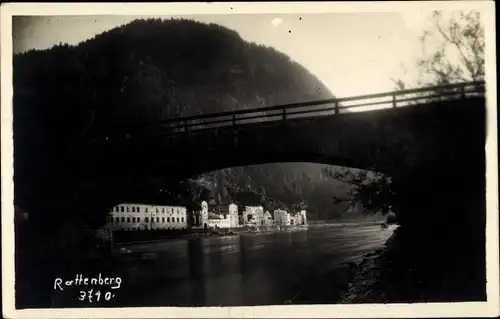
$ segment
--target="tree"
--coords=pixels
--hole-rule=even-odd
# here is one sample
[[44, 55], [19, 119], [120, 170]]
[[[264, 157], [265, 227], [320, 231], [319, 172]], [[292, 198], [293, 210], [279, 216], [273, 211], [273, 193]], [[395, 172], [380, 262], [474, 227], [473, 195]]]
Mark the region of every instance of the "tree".
[[[421, 40], [424, 45], [427, 39], [431, 37], [436, 36], [441, 39], [441, 43], [430, 56], [420, 59], [417, 63], [423, 75], [419, 85], [434, 84], [445, 84], [458, 82], [477, 81], [484, 80], [484, 48], [485, 44], [484, 33], [484, 29], [481, 24], [480, 13], [476, 11], [452, 13], [449, 17], [446, 24], [446, 15], [441, 11], [434, 11], [432, 14], [432, 19], [434, 30], [425, 30]], [[429, 76], [429, 80], [426, 81], [425, 75]]]
[[[434, 11], [430, 16], [430, 27], [423, 30], [423, 34], [420, 38], [423, 48], [423, 55], [415, 62], [416, 79], [392, 79], [398, 90], [431, 86], [436, 86], [464, 82], [484, 80], [485, 72], [484, 45], [485, 47], [484, 30], [479, 12], [473, 10], [466, 12], [450, 12]], [[346, 201], [352, 206], [359, 202], [363, 207], [365, 213], [378, 213], [387, 214], [397, 210], [398, 190], [406, 177], [398, 173], [397, 180], [386, 175], [373, 172], [379, 170], [381, 163], [380, 157], [375, 162], [371, 171], [365, 171], [348, 169], [340, 170], [325, 170], [326, 175], [350, 185], [350, 190], [345, 198], [334, 198], [337, 202]], [[397, 160], [393, 163], [392, 172], [403, 172], [403, 169], [398, 169], [398, 165], [404, 165], [404, 161]], [[386, 156], [398, 154], [391, 147], [384, 152]]]
[[349, 186], [345, 197], [340, 197], [334, 196], [335, 203], [348, 202], [350, 207], [354, 207], [358, 204], [361, 204], [365, 213], [372, 214], [380, 213], [385, 214], [392, 212], [392, 204], [394, 200], [395, 193], [392, 185], [392, 181], [391, 177], [381, 173], [363, 170], [355, 171], [351, 169], [330, 169], [326, 168], [324, 171], [325, 175], [348, 184]]
[[484, 50], [485, 46], [484, 27], [481, 20], [481, 14], [477, 11], [472, 10], [467, 12], [461, 11], [448, 12], [438, 11], [433, 11], [430, 16], [430, 26], [424, 30], [420, 38], [422, 46], [422, 55], [415, 63], [416, 74], [414, 79], [393, 79], [397, 89], [404, 89], [448, 84], [473, 81], [483, 81], [485, 74], [485, 64]]
[[292, 206], [292, 210], [297, 212], [303, 210], [307, 210], [307, 205], [304, 201], [300, 201], [302, 202], [294, 204]]

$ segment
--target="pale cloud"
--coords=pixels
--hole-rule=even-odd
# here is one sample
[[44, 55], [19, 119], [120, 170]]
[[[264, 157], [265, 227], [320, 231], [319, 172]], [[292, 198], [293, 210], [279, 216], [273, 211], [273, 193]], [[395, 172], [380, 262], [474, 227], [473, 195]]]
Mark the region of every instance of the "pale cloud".
[[283, 19], [281, 18], [273, 18], [271, 22], [273, 26], [277, 27], [281, 25], [283, 21]]

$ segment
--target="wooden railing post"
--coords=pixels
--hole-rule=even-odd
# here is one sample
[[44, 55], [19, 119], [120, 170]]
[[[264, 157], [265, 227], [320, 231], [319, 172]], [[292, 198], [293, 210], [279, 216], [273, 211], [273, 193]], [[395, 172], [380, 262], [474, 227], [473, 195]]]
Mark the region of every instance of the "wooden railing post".
[[395, 108], [397, 107], [396, 99], [396, 95], [394, 92], [392, 95], [392, 107]]
[[339, 105], [338, 101], [334, 101], [334, 106], [335, 114], [339, 114]]
[[286, 120], [286, 115], [287, 117], [286, 112], [286, 108], [283, 108], [283, 115], [282, 113], [283, 117], [283, 120]]
[[188, 133], [189, 133], [189, 129], [188, 122], [186, 119], [184, 122], [185, 128], [185, 132]]
[[232, 116], [232, 125], [235, 126], [236, 126], [236, 116], [234, 113]]

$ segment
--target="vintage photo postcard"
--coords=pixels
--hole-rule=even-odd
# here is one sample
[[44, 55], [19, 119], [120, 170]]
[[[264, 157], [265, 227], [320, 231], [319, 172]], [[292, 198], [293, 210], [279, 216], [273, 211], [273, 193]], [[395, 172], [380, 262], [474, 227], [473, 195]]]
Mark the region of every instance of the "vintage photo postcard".
[[495, 26], [494, 3], [478, 1], [404, 2], [240, 3], [157, 3], [5, 4], [1, 6], [2, 277], [3, 315], [7, 318], [239, 318], [494, 317], [499, 315], [498, 187]]

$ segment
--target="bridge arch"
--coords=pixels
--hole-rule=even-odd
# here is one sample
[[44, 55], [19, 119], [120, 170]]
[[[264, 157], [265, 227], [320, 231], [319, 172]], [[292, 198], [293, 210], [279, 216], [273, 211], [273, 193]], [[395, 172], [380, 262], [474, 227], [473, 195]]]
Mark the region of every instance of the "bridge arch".
[[[441, 165], [467, 166], [467, 162], [476, 163], [484, 158], [485, 124], [485, 97], [471, 95], [464, 98], [429, 101], [416, 105], [353, 113], [335, 112], [339, 105], [338, 101], [325, 101], [334, 104], [333, 112], [328, 115], [320, 115], [325, 109], [317, 110], [304, 117], [291, 117], [287, 107], [278, 108], [281, 115], [275, 120], [256, 123], [248, 122], [249, 117], [241, 118], [236, 113], [209, 115], [208, 119], [224, 116], [229, 118], [230, 125], [192, 129], [199, 124], [191, 123], [180, 130], [162, 129], [165, 123], [156, 126], [156, 135], [147, 130], [122, 138], [90, 138], [77, 145], [63, 161], [60, 168], [61, 176], [70, 172], [76, 178], [87, 182], [95, 187], [94, 194], [104, 197], [101, 205], [112, 205], [133, 193], [120, 177], [129, 179], [161, 176], [173, 183], [206, 172], [229, 167], [276, 162], [298, 162], [302, 161], [372, 170], [375, 164], [378, 171], [392, 176], [398, 174], [394, 167], [408, 170], [425, 169]], [[116, 197], [106, 194], [111, 188], [116, 188]], [[273, 110], [264, 110], [264, 117], [271, 117]], [[193, 121], [193, 119], [176, 119], [180, 123]], [[388, 95], [393, 102], [395, 95]], [[257, 113], [263, 110], [250, 110]]]
[[[132, 136], [118, 141], [110, 139], [93, 141], [73, 154], [73, 158], [67, 161], [79, 165], [78, 172], [87, 176], [94, 174], [162, 175], [181, 180], [201, 173], [230, 167], [278, 162], [310, 162], [370, 170], [391, 174], [394, 166], [429, 165], [436, 157], [452, 159], [456, 152], [470, 142], [460, 137], [464, 127], [468, 127], [471, 119], [484, 115], [484, 98], [470, 98], [466, 100], [436, 102], [407, 107], [356, 113], [348, 113], [335, 116], [321, 116], [255, 123], [249, 123], [150, 136]], [[96, 171], [88, 170], [97, 167]]]

